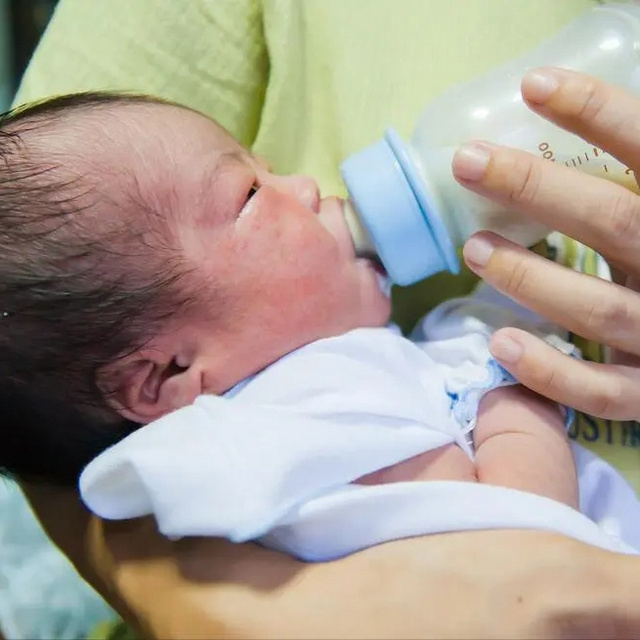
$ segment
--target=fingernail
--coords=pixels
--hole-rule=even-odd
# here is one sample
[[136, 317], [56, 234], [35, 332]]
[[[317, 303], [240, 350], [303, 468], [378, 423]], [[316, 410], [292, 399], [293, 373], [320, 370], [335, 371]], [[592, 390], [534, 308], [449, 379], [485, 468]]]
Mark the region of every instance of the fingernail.
[[555, 73], [550, 70], [534, 70], [526, 74], [523, 78], [521, 88], [524, 96], [527, 101], [537, 103], [544, 103], [559, 88], [559, 82]]
[[484, 236], [472, 236], [465, 244], [463, 248], [463, 255], [466, 262], [479, 267], [483, 267], [487, 265], [495, 249], [494, 245]]
[[490, 350], [494, 357], [500, 361], [510, 364], [514, 364], [519, 361], [523, 353], [523, 346], [509, 337], [497, 336], [491, 340]]
[[453, 158], [452, 166], [454, 174], [459, 178], [464, 180], [475, 181], [480, 180], [484, 175], [489, 164], [492, 148], [490, 144], [479, 142], [473, 142], [462, 146], [458, 148]]

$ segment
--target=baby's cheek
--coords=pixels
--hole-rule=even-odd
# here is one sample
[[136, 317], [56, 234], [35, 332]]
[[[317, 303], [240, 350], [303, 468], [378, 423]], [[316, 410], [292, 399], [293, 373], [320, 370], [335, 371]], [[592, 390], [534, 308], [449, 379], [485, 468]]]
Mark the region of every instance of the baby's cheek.
[[267, 276], [263, 283], [262, 291], [255, 294], [260, 297], [258, 311], [263, 317], [263, 326], [270, 327], [273, 332], [288, 336], [296, 342], [299, 337], [301, 342], [325, 336], [331, 333], [327, 328], [337, 323], [342, 313], [343, 302], [339, 287], [335, 287], [335, 280], [330, 273], [316, 270], [306, 270], [302, 267], [284, 273], [279, 270]]
[[307, 229], [300, 224], [295, 228], [274, 228], [256, 238], [254, 242], [250, 242], [240, 251], [244, 258], [252, 260], [252, 269], [260, 279], [271, 279], [273, 283], [283, 284], [288, 283], [302, 289], [299, 293], [312, 294], [317, 288], [325, 286], [326, 277], [339, 265], [341, 259], [335, 243], [322, 234]]

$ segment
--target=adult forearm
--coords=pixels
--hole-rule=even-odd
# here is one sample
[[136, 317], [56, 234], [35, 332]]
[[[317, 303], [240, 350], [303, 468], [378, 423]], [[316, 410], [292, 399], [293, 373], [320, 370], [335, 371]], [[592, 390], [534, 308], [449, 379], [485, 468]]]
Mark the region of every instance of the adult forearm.
[[448, 534], [405, 540], [381, 545], [331, 563], [305, 564], [254, 545], [235, 545], [215, 539], [194, 539], [173, 543], [157, 535], [150, 520], [95, 527], [92, 538], [92, 559], [104, 582], [115, 589], [148, 637], [163, 638], [209, 637], [282, 638], [532, 638], [640, 638], [640, 559], [611, 554], [557, 535], [526, 531], [494, 531]]
[[383, 544], [332, 563], [306, 564], [252, 544], [236, 545], [217, 539], [188, 539], [174, 543], [159, 535], [150, 519], [108, 524], [90, 518], [72, 491], [26, 486], [26, 492], [50, 536], [70, 558], [84, 577], [131, 623], [150, 638], [234, 637], [289, 638], [311, 637], [324, 638], [623, 638], [640, 637], [640, 558], [611, 554], [557, 535], [530, 531], [495, 531], [443, 534]]

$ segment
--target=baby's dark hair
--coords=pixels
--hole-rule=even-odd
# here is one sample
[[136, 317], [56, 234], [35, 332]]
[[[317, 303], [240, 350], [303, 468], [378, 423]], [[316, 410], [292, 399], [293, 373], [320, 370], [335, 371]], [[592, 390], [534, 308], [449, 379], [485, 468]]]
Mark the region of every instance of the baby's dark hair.
[[[0, 472], [21, 479], [71, 485], [91, 458], [138, 427], [112, 410], [98, 381], [100, 369], [142, 346], [185, 302], [181, 293], [182, 268], [178, 253], [164, 234], [152, 233], [148, 224], [154, 213], [136, 194], [134, 180], [130, 191], [112, 199], [99, 187], [101, 175], [96, 176], [86, 149], [66, 154], [63, 137], [84, 117], [116, 106], [160, 102], [148, 97], [105, 93], [82, 93], [54, 98], [0, 115], [0, 431]], [[51, 139], [64, 144], [47, 144]]]

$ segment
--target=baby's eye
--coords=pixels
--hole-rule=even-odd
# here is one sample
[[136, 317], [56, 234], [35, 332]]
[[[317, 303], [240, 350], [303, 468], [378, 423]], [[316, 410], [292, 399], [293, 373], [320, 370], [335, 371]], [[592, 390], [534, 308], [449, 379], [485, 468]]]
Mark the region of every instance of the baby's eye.
[[253, 184], [255, 185], [252, 185], [247, 194], [246, 198], [245, 203], [248, 203], [257, 192], [259, 190], [259, 186], [257, 184]]
[[253, 184], [250, 189], [249, 189], [245, 198], [245, 202], [240, 212], [237, 217], [237, 221], [241, 219], [248, 215], [253, 209], [253, 198], [259, 189], [259, 185]]

